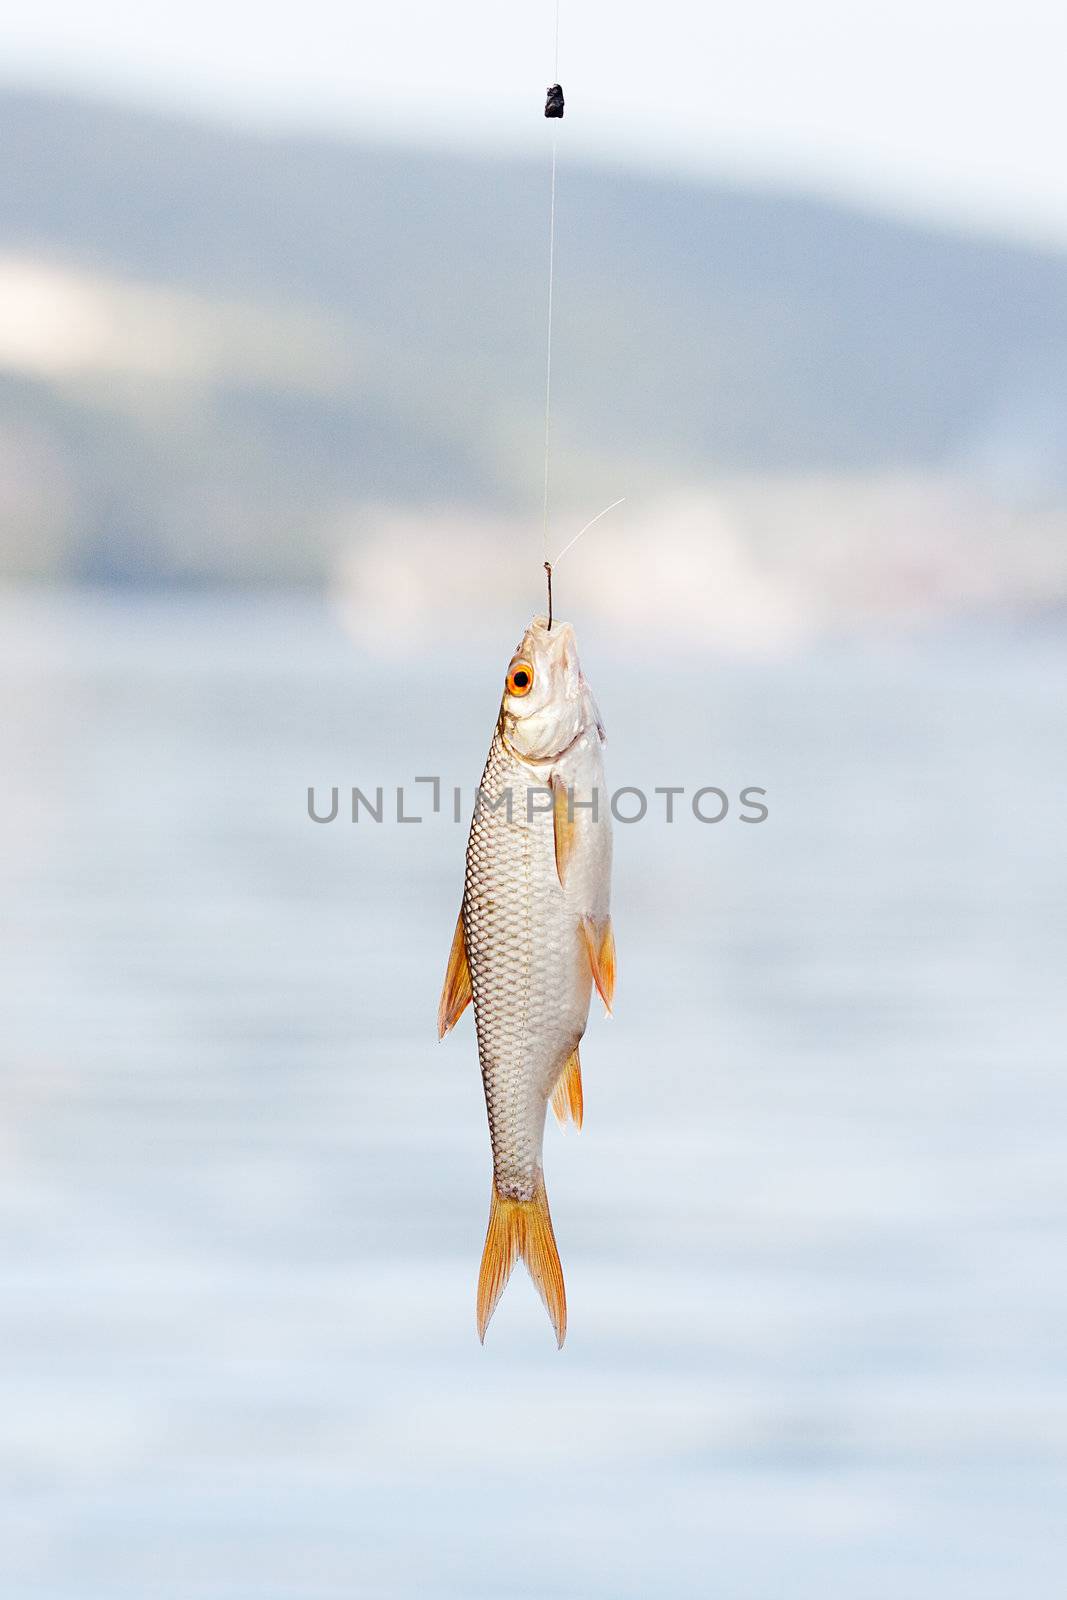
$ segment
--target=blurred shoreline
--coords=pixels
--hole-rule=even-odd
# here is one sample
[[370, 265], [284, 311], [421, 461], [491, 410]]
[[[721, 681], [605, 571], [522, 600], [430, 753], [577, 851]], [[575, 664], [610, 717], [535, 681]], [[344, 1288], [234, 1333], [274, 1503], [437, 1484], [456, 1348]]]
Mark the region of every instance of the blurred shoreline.
[[[423, 629], [437, 598], [455, 610], [471, 571], [485, 574], [503, 604], [539, 572], [543, 369], [543, 197], [522, 163], [282, 135], [268, 139], [124, 107], [0, 89], [0, 576], [95, 585], [334, 585], [386, 642]], [[644, 174], [573, 167], [559, 197], [568, 249], [560, 263], [552, 470], [555, 547], [620, 493], [628, 502], [569, 557], [563, 573], [576, 605], [596, 594], [611, 618], [696, 642], [708, 624], [740, 650], [776, 648], [841, 627], [893, 626], [993, 609], [1023, 615], [1063, 606], [1067, 578], [1067, 255], [991, 238], [961, 237], [805, 197]]]
[[[789, 654], [821, 640], [932, 631], [962, 623], [1058, 628], [1067, 618], [1067, 509], [1046, 506], [1020, 511], [982, 494], [967, 480], [882, 474], [868, 477], [747, 478], [672, 494], [653, 504], [630, 500], [585, 537], [556, 572], [557, 606], [662, 647], [692, 650], [709, 648], [738, 656]], [[480, 633], [500, 610], [543, 609], [539, 528], [529, 522], [502, 523], [475, 516], [433, 516], [386, 511], [358, 521], [359, 532], [339, 561], [333, 591], [354, 636], [384, 654], [405, 654], [431, 635], [444, 618], [460, 616]], [[560, 545], [581, 525], [577, 511], [570, 524], [555, 518]], [[493, 596], [490, 606], [471, 611], [474, 594]]]

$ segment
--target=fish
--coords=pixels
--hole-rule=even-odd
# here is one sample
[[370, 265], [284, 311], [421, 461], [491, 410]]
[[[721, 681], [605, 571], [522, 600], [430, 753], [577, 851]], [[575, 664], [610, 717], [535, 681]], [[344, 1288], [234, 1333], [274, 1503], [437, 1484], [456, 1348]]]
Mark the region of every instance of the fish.
[[477, 1286], [476, 1321], [480, 1341], [520, 1256], [548, 1312], [560, 1349], [567, 1330], [566, 1290], [543, 1177], [543, 1135], [549, 1102], [561, 1123], [584, 1121], [580, 1053], [594, 986], [611, 1014], [617, 969], [610, 911], [612, 836], [603, 765], [604, 726], [582, 671], [572, 625], [538, 616], [531, 621], [507, 668], [500, 710], [476, 800], [466, 853], [464, 889], [439, 1007], [438, 1034], [443, 1039], [472, 1001], [492, 1152], [490, 1213]]

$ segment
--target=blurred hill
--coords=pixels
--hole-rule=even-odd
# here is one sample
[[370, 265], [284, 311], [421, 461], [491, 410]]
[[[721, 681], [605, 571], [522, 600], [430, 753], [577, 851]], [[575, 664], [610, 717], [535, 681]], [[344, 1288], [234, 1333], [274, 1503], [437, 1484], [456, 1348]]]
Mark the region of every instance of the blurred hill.
[[[322, 579], [385, 507], [416, 514], [536, 519], [540, 498], [547, 182], [543, 166], [311, 138], [263, 136], [91, 103], [8, 90], [0, 94], [0, 572], [96, 582]], [[723, 480], [951, 480], [1043, 517], [1067, 500], [1067, 258], [1016, 244], [944, 234], [809, 199], [570, 166], [565, 156], [560, 185], [555, 437], [559, 500], [593, 511], [623, 489], [646, 499]]]

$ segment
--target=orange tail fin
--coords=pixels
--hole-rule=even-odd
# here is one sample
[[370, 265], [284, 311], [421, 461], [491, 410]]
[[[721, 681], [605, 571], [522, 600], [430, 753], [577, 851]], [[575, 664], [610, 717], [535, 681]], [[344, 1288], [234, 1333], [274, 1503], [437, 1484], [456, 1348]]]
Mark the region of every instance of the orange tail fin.
[[566, 1332], [566, 1295], [561, 1265], [552, 1227], [543, 1177], [539, 1171], [533, 1198], [527, 1202], [501, 1197], [493, 1186], [488, 1228], [482, 1257], [477, 1294], [477, 1324], [479, 1336], [483, 1343], [487, 1327], [517, 1259], [523, 1259], [553, 1323], [558, 1346], [562, 1347]]
[[579, 1052], [577, 1046], [562, 1071], [553, 1093], [551, 1102], [553, 1110], [561, 1126], [565, 1127], [569, 1115], [573, 1120], [577, 1129], [581, 1130], [583, 1119], [583, 1092]]

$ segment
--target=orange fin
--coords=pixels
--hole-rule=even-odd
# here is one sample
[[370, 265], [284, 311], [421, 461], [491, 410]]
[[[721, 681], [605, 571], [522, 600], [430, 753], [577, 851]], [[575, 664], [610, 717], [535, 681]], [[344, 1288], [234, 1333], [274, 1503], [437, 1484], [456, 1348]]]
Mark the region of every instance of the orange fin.
[[458, 919], [451, 947], [438, 1013], [438, 1036], [440, 1040], [454, 1026], [473, 997], [461, 913]]
[[577, 829], [570, 802], [567, 786], [558, 775], [553, 775], [550, 781], [554, 802], [554, 842], [557, 873], [560, 884], [564, 886], [567, 867], [577, 839]]
[[484, 1343], [486, 1329], [517, 1260], [522, 1258], [548, 1312], [556, 1334], [558, 1348], [562, 1347], [566, 1332], [566, 1297], [562, 1270], [551, 1222], [543, 1176], [539, 1170], [532, 1200], [524, 1201], [501, 1197], [493, 1185], [488, 1228], [482, 1258], [477, 1291], [477, 1326], [480, 1340]]
[[616, 975], [616, 958], [614, 938], [610, 918], [606, 918], [600, 930], [591, 918], [583, 917], [581, 927], [588, 954], [594, 982], [604, 1002], [607, 1014], [611, 1015]]
[[552, 1096], [552, 1108], [560, 1124], [565, 1127], [569, 1115], [573, 1120], [576, 1127], [580, 1131], [583, 1121], [583, 1093], [579, 1052], [577, 1046], [568, 1059], [558, 1080]]

